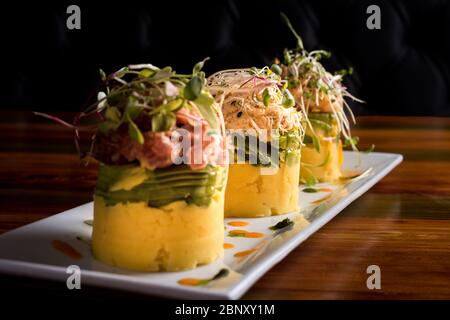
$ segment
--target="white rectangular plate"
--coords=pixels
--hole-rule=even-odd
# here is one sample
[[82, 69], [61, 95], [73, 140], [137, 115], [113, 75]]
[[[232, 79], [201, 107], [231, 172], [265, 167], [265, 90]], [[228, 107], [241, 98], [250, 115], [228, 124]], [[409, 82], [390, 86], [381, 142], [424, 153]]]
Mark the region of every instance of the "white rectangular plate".
[[[225, 249], [224, 258], [213, 263], [183, 272], [140, 273], [121, 270], [107, 266], [97, 261], [92, 257], [89, 244], [91, 232], [91, 227], [83, 221], [92, 219], [92, 202], [0, 235], [0, 272], [56, 280], [66, 281], [69, 274], [66, 273], [68, 265], [78, 265], [81, 270], [81, 284], [95, 285], [162, 296], [189, 299], [238, 299], [266, 272], [300, 244], [381, 179], [403, 160], [401, 155], [384, 153], [357, 154], [349, 152], [344, 152], [344, 169], [364, 173], [357, 178], [346, 180], [339, 184], [320, 184], [313, 187], [322, 191], [314, 193], [303, 192], [304, 186], [300, 186], [299, 205], [303, 209], [299, 212], [265, 218], [243, 219], [225, 219], [225, 242], [234, 248]], [[79, 253], [82, 257], [72, 258], [55, 249], [52, 244], [56, 239], [68, 244]], [[289, 218], [294, 221], [294, 225], [276, 232], [268, 228], [285, 218]], [[229, 236], [230, 231], [239, 229], [259, 234], [260, 238], [235, 237]], [[196, 281], [183, 279], [210, 279], [222, 269], [230, 270], [228, 275], [212, 281], [203, 281], [201, 285], [191, 285]], [[233, 226], [228, 223], [237, 221], [248, 223], [244, 226]]]

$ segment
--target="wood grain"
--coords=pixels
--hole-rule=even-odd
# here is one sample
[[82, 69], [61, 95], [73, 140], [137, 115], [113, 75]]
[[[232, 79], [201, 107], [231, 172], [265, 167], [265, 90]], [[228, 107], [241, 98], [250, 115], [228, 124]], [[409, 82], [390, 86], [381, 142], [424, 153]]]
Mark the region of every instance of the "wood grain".
[[[258, 281], [243, 298], [250, 299], [393, 299], [405, 298], [418, 299], [450, 298], [450, 118], [361, 117], [353, 133], [360, 137], [362, 150], [374, 143], [377, 151], [401, 153], [405, 159], [403, 163], [374, 187], [296, 249]], [[72, 140], [72, 132], [57, 125], [23, 112], [0, 112], [0, 198], [2, 205], [0, 212], [0, 233], [4, 232], [84, 203], [91, 200], [96, 177], [96, 166], [92, 164], [86, 167], [80, 164]], [[54, 290], [66, 290], [61, 286], [47, 282], [2, 276], [0, 280], [11, 288], [28, 286], [29, 290], [40, 290], [49, 286]], [[381, 290], [368, 290], [366, 286], [366, 267], [374, 264], [381, 267]], [[94, 295], [106, 298], [123, 294], [107, 290], [92, 289]], [[70, 119], [73, 115], [61, 113], [62, 118]]]

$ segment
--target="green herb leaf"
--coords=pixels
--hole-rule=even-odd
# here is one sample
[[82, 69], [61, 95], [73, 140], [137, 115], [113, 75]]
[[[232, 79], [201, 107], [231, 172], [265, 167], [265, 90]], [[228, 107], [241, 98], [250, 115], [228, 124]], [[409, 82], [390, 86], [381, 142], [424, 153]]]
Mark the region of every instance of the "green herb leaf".
[[163, 111], [162, 111], [160, 112], [159, 112], [154, 115], [153, 116], [151, 120], [152, 130], [153, 132], [157, 132], [164, 131], [163, 129], [165, 126], [165, 116]]
[[368, 149], [364, 151], [361, 152], [367, 154], [373, 152], [375, 148], [375, 146], [373, 143], [372, 146]]
[[171, 67], [166, 67], [158, 71], [153, 75], [150, 78], [153, 82], [158, 83], [160, 83], [169, 80], [172, 75], [173, 77], [174, 72], [173, 72]]
[[286, 15], [282, 12], [280, 12], [280, 15], [281, 19], [283, 22], [290, 30], [293, 34], [294, 36], [297, 40], [297, 48], [302, 50], [304, 49], [303, 42], [301, 38], [297, 33], [293, 27], [290, 21]]
[[291, 78], [298, 79], [299, 75], [299, 72], [298, 68], [295, 64], [291, 64], [288, 68], [288, 73]]
[[324, 121], [319, 120], [311, 118], [309, 119], [311, 123], [314, 127], [318, 127], [322, 129], [327, 133], [332, 132], [330, 131], [334, 128], [331, 125]]
[[316, 135], [312, 135], [312, 139], [315, 150], [319, 153], [320, 153], [321, 149], [321, 145], [319, 140], [317, 136]]
[[105, 70], [99, 69], [100, 77], [102, 81], [106, 80], [107, 77], [105, 72], [103, 71]]
[[354, 70], [352, 67], [347, 68], [349, 69], [343, 69], [336, 72], [334, 73], [337, 75], [341, 75], [342, 77], [346, 75], [352, 75]]
[[202, 61], [201, 61], [196, 64], [195, 65], [193, 69], [193, 74], [195, 75], [200, 72], [200, 71], [204, 66], [205, 62], [209, 60], [211, 58], [207, 57]]
[[149, 78], [155, 74], [156, 72], [154, 70], [146, 69], [142, 69], [139, 73], [138, 77], [139, 76], [141, 78]]
[[286, 135], [280, 135], [278, 139], [279, 146], [279, 150], [280, 149], [284, 150], [287, 149], [288, 143], [288, 136]]
[[143, 144], [144, 142], [144, 138], [142, 133], [135, 123], [133, 121], [128, 113], [126, 115], [128, 123], [128, 132], [131, 138], [136, 141], [140, 144]]
[[255, 75], [257, 75], [259, 73], [259, 69], [253, 66], [254, 67], [249, 68], [249, 73]]
[[174, 113], [170, 111], [162, 110], [162, 111], [154, 115], [151, 120], [152, 124], [152, 131], [155, 132], [161, 132], [170, 130], [175, 124], [176, 118], [176, 117]]
[[182, 107], [183, 103], [183, 99], [175, 99], [162, 106], [162, 110], [163, 109], [166, 111], [176, 112], [177, 111]]
[[129, 70], [129, 68], [128, 67], [124, 67], [122, 68], [115, 73], [114, 78], [116, 78], [121, 79]]
[[331, 56], [331, 52], [323, 50], [318, 50], [314, 52], [314, 55], [317, 60], [319, 60], [323, 57], [326, 58], [330, 58]]
[[283, 93], [282, 104], [285, 108], [289, 108], [295, 106], [295, 100], [294, 98], [288, 89], [284, 89], [282, 93]]
[[119, 109], [116, 107], [108, 107], [106, 110], [105, 115], [106, 119], [107, 119], [113, 122], [120, 122], [121, 118], [121, 115]]
[[86, 225], [93, 226], [93, 220], [91, 219], [89, 220], [85, 220], [83, 221]]
[[306, 193], [317, 193], [318, 191], [317, 189], [309, 187], [305, 188], [302, 190], [302, 191]]
[[277, 64], [272, 64], [271, 68], [270, 68], [272, 71], [273, 72], [276, 74], [281, 76], [282, 72], [282, 68]]
[[175, 112], [181, 109], [182, 108], [185, 101], [184, 99], [178, 98], [180, 99], [176, 99], [172, 100], [165, 104], [159, 106], [155, 109], [151, 111], [150, 112], [149, 114], [151, 115], [159, 113], [163, 111], [168, 112]]
[[267, 88], [263, 90], [262, 96], [263, 104], [267, 107], [269, 105], [271, 96], [270, 95], [270, 94]]
[[288, 218], [283, 219], [285, 220], [280, 221], [274, 225], [269, 227], [270, 230], [278, 230], [283, 229], [287, 227], [290, 227], [294, 225], [294, 222]]
[[225, 268], [222, 268], [216, 275], [211, 278], [211, 282], [212, 280], [216, 280], [220, 278], [223, 278], [229, 275], [229, 269]]
[[291, 57], [288, 50], [286, 49], [284, 49], [283, 52], [284, 64], [289, 66], [292, 61]]
[[80, 241], [89, 246], [91, 246], [91, 242], [90, 240], [80, 236], [76, 236], [75, 238], [79, 241]]
[[345, 139], [343, 146], [344, 148], [346, 147], [353, 146], [357, 146], [357, 145], [359, 142], [359, 137], [355, 136], [349, 139]]
[[166, 117], [166, 124], [165, 131], [167, 131], [169, 130], [175, 125], [176, 121], [176, 116], [174, 112], [169, 112]]
[[202, 83], [205, 83], [205, 79], [206, 77], [205, 72], [201, 71], [197, 73], [197, 75], [202, 81]]
[[312, 137], [310, 135], [306, 135], [305, 133], [303, 140], [304, 145], [305, 144], [309, 144], [313, 143]]
[[191, 79], [186, 85], [184, 89], [184, 97], [187, 99], [192, 101], [195, 100], [200, 96], [203, 85], [203, 81], [197, 76], [195, 76], [191, 78]]
[[119, 123], [108, 120], [101, 122], [97, 125], [98, 130], [103, 133], [106, 133], [110, 131], [111, 130], [116, 130], [120, 122]]
[[129, 119], [133, 120], [142, 112], [142, 108], [136, 105], [137, 101], [135, 97], [131, 96], [128, 98], [128, 102], [125, 111], [125, 119], [131, 118]]
[[219, 123], [216, 111], [214, 108], [214, 104], [215, 100], [214, 99], [209, 93], [203, 92], [199, 95], [199, 96], [194, 102], [196, 106], [204, 118], [208, 123], [212, 129], [216, 129], [219, 128]]

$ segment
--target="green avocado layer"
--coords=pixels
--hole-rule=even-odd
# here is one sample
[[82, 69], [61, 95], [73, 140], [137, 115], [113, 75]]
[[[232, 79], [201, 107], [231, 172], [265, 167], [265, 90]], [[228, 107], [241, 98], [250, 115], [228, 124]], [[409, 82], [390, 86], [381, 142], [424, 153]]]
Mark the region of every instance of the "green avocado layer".
[[[272, 149], [272, 142], [263, 142], [256, 138], [256, 146], [249, 143], [249, 137], [245, 135], [245, 162], [250, 162], [251, 159], [256, 159], [257, 163], [254, 165], [265, 166], [279, 165], [279, 161], [284, 162], [289, 162], [291, 159], [296, 160], [300, 154], [301, 142], [301, 136], [299, 130], [291, 130], [281, 135], [275, 135], [272, 137], [272, 141], [278, 141], [278, 149], [274, 148]], [[236, 159], [240, 159], [237, 153], [239, 152], [239, 145], [236, 140], [234, 140], [235, 154]], [[272, 159], [271, 155], [273, 151], [278, 152], [278, 158]]]
[[[99, 168], [99, 173], [95, 191], [95, 195], [103, 197], [107, 205], [111, 206], [118, 203], [139, 202], [145, 202], [151, 207], [160, 207], [175, 201], [185, 201], [189, 204], [194, 204], [198, 206], [208, 206], [215, 191], [223, 189], [224, 179], [224, 167], [209, 165], [202, 169], [193, 170], [187, 166], [174, 166], [163, 169], [149, 170], [131, 165], [111, 166], [102, 164]], [[110, 189], [115, 184], [128, 176], [136, 174], [136, 170], [142, 170], [145, 178], [141, 183], [129, 190], [124, 189], [112, 191]]]
[[[314, 130], [319, 136], [328, 137], [334, 137], [339, 135], [339, 129], [336, 117], [333, 113], [310, 112], [308, 114], [308, 118]], [[311, 133], [309, 133], [307, 129], [307, 136]]]

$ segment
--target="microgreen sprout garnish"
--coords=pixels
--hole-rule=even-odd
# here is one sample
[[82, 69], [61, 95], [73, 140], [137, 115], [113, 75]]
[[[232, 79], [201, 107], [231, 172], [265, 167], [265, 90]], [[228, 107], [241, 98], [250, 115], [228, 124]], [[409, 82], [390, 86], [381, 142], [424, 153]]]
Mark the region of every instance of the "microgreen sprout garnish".
[[373, 152], [375, 148], [375, 146], [373, 143], [370, 148], [366, 150], [362, 151], [363, 153], [367, 154]]
[[[344, 144], [343, 142], [343, 147], [352, 147], [352, 149], [355, 149], [357, 146], [359, 142], [359, 137], [355, 136], [349, 139], [345, 139]], [[370, 148], [359, 152], [366, 154], [373, 152], [375, 148], [375, 146], [373, 143]]]
[[265, 89], [264, 90], [262, 95], [263, 103], [266, 107], [269, 105], [270, 99], [270, 94], [267, 88]]
[[355, 136], [344, 140], [343, 146], [344, 148], [347, 147], [352, 146], [356, 147], [359, 142], [359, 137], [357, 136]]
[[[166, 132], [175, 128], [176, 124], [176, 113], [183, 108], [197, 111], [213, 130], [220, 128], [219, 111], [212, 96], [205, 88], [206, 81], [205, 74], [202, 69], [209, 57], [195, 65], [191, 74], [177, 74], [171, 67], [159, 68], [150, 64], [128, 65], [108, 75], [100, 69], [100, 76], [102, 82], [91, 97], [97, 96], [96, 102], [90, 101], [74, 119], [71, 123], [50, 115], [37, 112], [35, 114], [46, 117], [74, 130], [75, 134], [75, 143], [81, 157], [92, 155], [92, 151], [96, 135], [91, 136], [92, 144], [89, 152], [81, 154], [79, 147], [80, 131], [87, 131], [95, 129], [101, 134], [108, 134], [125, 127], [131, 139], [143, 145], [145, 138], [143, 133], [148, 131], [157, 132]], [[89, 121], [89, 125], [81, 124], [82, 120]]]
[[271, 71], [280, 76], [281, 76], [282, 72], [282, 71], [281, 67], [277, 64], [272, 64], [271, 69]]
[[290, 21], [287, 16], [283, 13], [280, 13], [281, 18], [283, 22], [290, 30], [297, 40], [297, 49], [300, 50], [304, 50], [303, 42], [301, 38], [293, 27]]
[[290, 220], [289, 218], [285, 218], [274, 225], [269, 227], [269, 229], [275, 231], [290, 227], [291, 227], [294, 225], [294, 221]]
[[343, 69], [335, 72], [336, 75], [341, 75], [342, 77], [346, 75], [352, 75], [354, 70], [352, 69], [354, 68], [350, 67], [347, 69]]
[[[315, 130], [317, 123], [313, 123], [308, 116], [309, 113], [320, 112], [326, 112], [331, 113], [335, 116], [338, 127], [345, 140], [351, 140], [350, 122], [347, 117], [346, 110], [354, 123], [355, 121], [354, 116], [345, 98], [349, 98], [355, 101], [364, 102], [350, 94], [342, 83], [342, 76], [353, 73], [353, 69], [342, 70], [332, 74], [326, 71], [320, 60], [332, 56], [329, 52], [322, 50], [317, 50], [309, 52], [305, 50], [302, 39], [295, 30], [287, 17], [284, 13], [280, 13], [281, 19], [297, 40], [295, 49], [290, 50], [286, 48], [283, 52], [283, 60], [276, 59], [275, 63], [278, 67], [272, 66], [271, 69], [281, 71], [282, 78], [288, 82], [288, 87], [294, 95], [297, 108], [305, 114], [308, 127], [312, 133], [313, 144], [315, 149], [320, 153], [320, 141], [317, 137]], [[354, 151], [358, 150], [355, 143], [351, 143], [350, 145]]]

